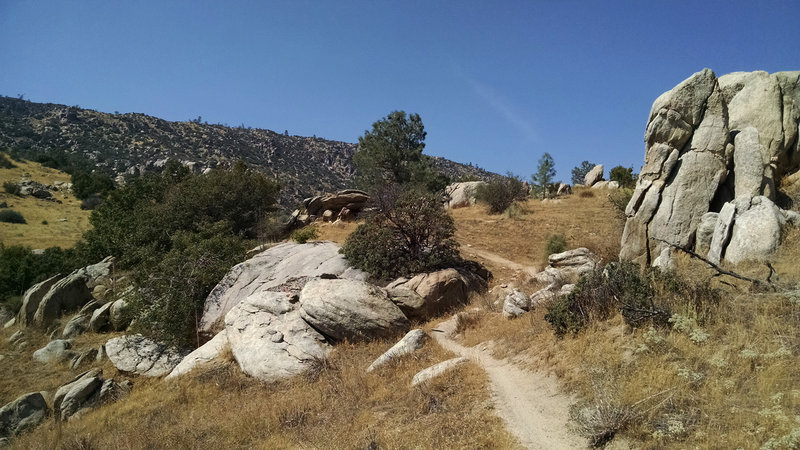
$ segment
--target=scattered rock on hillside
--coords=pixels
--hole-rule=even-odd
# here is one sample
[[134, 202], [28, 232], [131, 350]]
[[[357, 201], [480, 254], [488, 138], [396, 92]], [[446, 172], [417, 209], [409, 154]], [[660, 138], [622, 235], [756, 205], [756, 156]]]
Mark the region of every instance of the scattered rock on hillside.
[[22, 305], [17, 316], [17, 324], [24, 327], [33, 323], [34, 314], [35, 314], [43, 297], [47, 294], [53, 285], [61, 279], [60, 275], [56, 275], [32, 286], [24, 293]]
[[64, 327], [61, 336], [66, 339], [70, 339], [83, 333], [89, 329], [89, 324], [91, 317], [91, 315], [87, 313], [79, 313], [70, 319]]
[[111, 303], [109, 314], [109, 319], [111, 326], [114, 331], [121, 331], [125, 329], [130, 325], [132, 311], [128, 302], [124, 299], [120, 299]]
[[424, 320], [447, 311], [452, 308], [467, 303], [470, 293], [474, 291], [484, 291], [486, 287], [486, 281], [468, 271], [449, 268], [435, 272], [419, 274], [411, 278], [400, 278], [389, 284], [386, 288], [388, 295], [392, 300], [403, 312], [410, 319]]
[[557, 196], [561, 196], [571, 194], [573, 193], [572, 187], [568, 184], [563, 183], [559, 183], [556, 193]]
[[603, 179], [604, 169], [603, 164], [598, 164], [593, 167], [584, 177], [584, 187], [592, 187], [594, 184]]
[[477, 192], [480, 187], [487, 184], [483, 181], [473, 181], [469, 182], [461, 182], [448, 185], [445, 189], [445, 194], [447, 198], [446, 207], [451, 209], [475, 205], [476, 201]]
[[620, 184], [616, 181], [608, 181], [602, 180], [604, 181], [599, 181], [592, 185], [591, 188], [594, 189], [618, 189]]
[[507, 318], [514, 318], [519, 316], [530, 310], [531, 304], [529, 296], [515, 289], [506, 295], [503, 304], [503, 315]]
[[[648, 264], [665, 264], [671, 252], [661, 240], [694, 250], [714, 261], [763, 260], [773, 252], [782, 233], [775, 225], [787, 217], [787, 213], [771, 206], [777, 196], [776, 183], [784, 176], [790, 178], [800, 170], [800, 140], [797, 135], [800, 122], [800, 72], [738, 72], [717, 78], [711, 70], [706, 69], [693, 75], [671, 90], [663, 94], [654, 102], [645, 136], [646, 147], [645, 164], [637, 181], [636, 189], [626, 209], [627, 220], [623, 236], [620, 258]], [[752, 236], [752, 223], [766, 227], [768, 236]], [[718, 213], [711, 242], [709, 236], [712, 218], [708, 213]], [[744, 226], [735, 227], [741, 219]]]
[[80, 271], [76, 271], [55, 283], [43, 297], [33, 317], [33, 323], [38, 326], [46, 328], [59, 318], [66, 312], [73, 311], [78, 309], [93, 299], [91, 292], [87, 286], [87, 279], [84, 273]]
[[307, 283], [300, 294], [301, 310], [301, 317], [317, 330], [336, 341], [347, 339], [353, 341], [391, 336], [398, 332], [408, 328], [408, 320], [399, 308], [393, 303], [382, 289], [363, 281], [340, 279], [314, 279]]
[[50, 410], [44, 397], [41, 392], [35, 392], [26, 394], [3, 406], [0, 410], [0, 438], [12, 437], [37, 426], [49, 416]]
[[70, 350], [72, 347], [72, 341], [70, 340], [57, 339], [50, 342], [44, 347], [38, 350], [33, 353], [33, 359], [42, 363], [47, 363], [63, 361], [72, 359], [77, 354]]
[[102, 371], [99, 369], [93, 369], [79, 375], [69, 382], [63, 385], [57, 390], [53, 400], [53, 409], [56, 416], [60, 421], [65, 421], [83, 409], [93, 406], [97, 401], [99, 397], [99, 392], [103, 382], [101, 377]]
[[110, 311], [113, 303], [106, 303], [93, 311], [89, 324], [89, 328], [95, 333], [99, 333], [107, 331], [111, 328], [110, 321]]
[[431, 380], [432, 379], [469, 361], [466, 357], [458, 357], [456, 358], [450, 359], [425, 369], [415, 374], [410, 385], [415, 386]]
[[109, 340], [105, 345], [106, 354], [117, 369], [121, 371], [153, 377], [157, 377], [167, 374], [172, 371], [188, 352], [183, 351], [154, 341], [137, 334], [117, 337]]
[[428, 337], [422, 329], [415, 329], [408, 332], [404, 337], [388, 350], [379, 357], [368, 367], [366, 371], [370, 372], [399, 358], [422, 348]]
[[351, 268], [339, 251], [339, 246], [332, 242], [313, 242], [304, 244], [290, 243], [279, 244], [254, 256], [250, 259], [235, 266], [212, 291], [206, 300], [199, 328], [209, 337], [224, 328], [224, 316], [241, 300], [257, 292], [265, 291], [286, 292], [299, 294], [308, 279], [325, 275], [329, 275], [344, 279], [366, 280], [367, 273]]
[[549, 265], [541, 272], [535, 275], [534, 279], [539, 282], [550, 284], [556, 284], [558, 288], [563, 284], [576, 282], [581, 276], [594, 270], [599, 263], [599, 258], [586, 248], [580, 248], [550, 255], [548, 258]]

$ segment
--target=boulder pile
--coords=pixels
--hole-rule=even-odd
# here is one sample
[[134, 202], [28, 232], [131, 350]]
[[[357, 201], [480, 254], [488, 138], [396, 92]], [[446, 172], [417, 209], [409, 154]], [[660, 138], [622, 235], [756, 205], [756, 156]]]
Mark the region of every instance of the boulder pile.
[[794, 180], [800, 168], [800, 142], [798, 129], [800, 122], [800, 72], [738, 72], [718, 77], [709, 68], [696, 73], [656, 99], [651, 110], [645, 134], [645, 163], [626, 211], [627, 219], [622, 239], [621, 259], [665, 267], [671, 266], [673, 245], [696, 250], [711, 260], [735, 262], [765, 260], [776, 250], [787, 225], [800, 226], [800, 214], [780, 208], [791, 193], [777, 191], [781, 179]]
[[350, 267], [339, 251], [339, 246], [331, 242], [315, 242], [306, 244], [284, 243], [273, 247], [234, 267], [207, 298], [200, 328], [211, 340], [190, 354], [174, 368], [168, 379], [185, 374], [199, 364], [218, 359], [228, 348], [243, 372], [263, 380], [274, 380], [302, 373], [326, 355], [334, 343], [346, 340], [351, 342], [393, 336], [408, 329], [412, 320], [427, 318], [457, 304], [465, 302], [471, 290], [485, 289], [486, 280], [465, 270], [448, 269], [393, 282], [388, 289], [367, 282], [367, 274]]
[[307, 198], [303, 202], [303, 210], [298, 209], [293, 212], [287, 224], [287, 228], [306, 225], [317, 220], [331, 221], [340, 220], [346, 221], [355, 220], [360, 212], [365, 209], [370, 198], [366, 192], [358, 190], [343, 190], [333, 194], [328, 194]]
[[445, 197], [446, 195], [445, 207], [451, 209], [465, 207], [475, 205], [477, 193], [480, 186], [486, 185], [486, 182], [482, 181], [473, 181], [471, 182], [464, 182], [452, 183], [445, 188]]

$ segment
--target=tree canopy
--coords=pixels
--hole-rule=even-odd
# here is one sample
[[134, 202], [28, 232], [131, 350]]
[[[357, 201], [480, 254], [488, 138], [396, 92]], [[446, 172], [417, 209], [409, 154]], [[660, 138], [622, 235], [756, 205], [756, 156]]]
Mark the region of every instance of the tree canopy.
[[411, 184], [423, 187], [428, 191], [442, 190], [449, 180], [433, 168], [428, 158], [422, 152], [425, 146], [424, 142], [426, 135], [422, 121], [418, 114], [406, 115], [405, 111], [394, 111], [372, 125], [372, 129], [359, 138], [358, 148], [353, 158], [358, 173], [357, 182], [360, 187], [371, 192], [375, 192], [384, 186], [392, 184], [406, 185]]
[[596, 165], [587, 161], [583, 161], [580, 165], [573, 168], [571, 173], [572, 177], [571, 180], [573, 185], [576, 184], [583, 184], [585, 177], [591, 169]]

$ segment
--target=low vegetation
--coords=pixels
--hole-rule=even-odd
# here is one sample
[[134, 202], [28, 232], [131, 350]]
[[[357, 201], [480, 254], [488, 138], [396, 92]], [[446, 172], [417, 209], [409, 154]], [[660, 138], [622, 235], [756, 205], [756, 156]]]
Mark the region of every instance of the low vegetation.
[[528, 193], [522, 180], [518, 177], [510, 173], [505, 177], [494, 179], [484, 184], [478, 186], [476, 194], [476, 199], [488, 206], [488, 210], [490, 214], [499, 214], [505, 212], [515, 203], [528, 198]]
[[309, 225], [302, 228], [293, 231], [291, 235], [291, 239], [300, 244], [304, 244], [310, 240], [313, 240], [318, 238], [320, 234], [319, 229], [316, 225]]
[[547, 242], [545, 248], [545, 256], [548, 257], [553, 254], [561, 253], [567, 250], [567, 242], [565, 236], [562, 234], [556, 234], [548, 237]]
[[457, 243], [453, 237], [455, 228], [452, 217], [445, 211], [439, 198], [425, 191], [413, 188], [405, 189], [394, 184], [383, 189], [372, 198], [377, 212], [366, 219], [346, 240], [341, 251], [353, 266], [366, 271], [379, 278], [390, 279], [416, 272], [424, 272], [454, 265], [458, 260]]
[[19, 195], [21, 191], [21, 187], [18, 183], [10, 181], [7, 181], [3, 183], [3, 188], [6, 193], [13, 195]]
[[10, 223], [17, 224], [25, 224], [27, 223], [23, 216], [18, 212], [13, 210], [5, 209], [0, 212], [0, 222]]

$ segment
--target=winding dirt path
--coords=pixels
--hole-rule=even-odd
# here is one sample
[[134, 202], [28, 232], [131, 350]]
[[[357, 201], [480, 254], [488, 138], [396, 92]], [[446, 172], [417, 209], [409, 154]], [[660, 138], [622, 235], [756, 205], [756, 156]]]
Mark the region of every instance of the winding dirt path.
[[498, 360], [477, 347], [464, 347], [450, 338], [456, 326], [455, 316], [438, 325], [432, 334], [435, 340], [446, 349], [470, 359], [481, 366], [489, 376], [493, 400], [497, 413], [506, 424], [507, 428], [518, 440], [523, 447], [530, 449], [554, 450], [586, 448], [586, 442], [568, 429], [570, 397], [561, 392], [559, 383], [555, 377], [537, 373], [527, 372], [505, 361]]
[[470, 254], [509, 268], [515, 270], [525, 272], [532, 276], [539, 272], [538, 268], [534, 266], [528, 266], [506, 259], [501, 256], [491, 252], [472, 247], [462, 248], [462, 253]]

